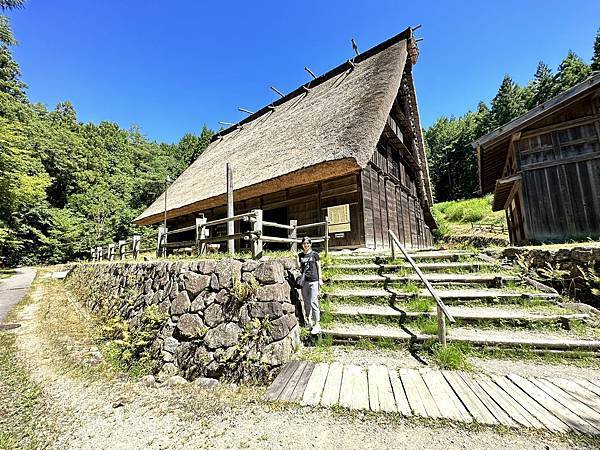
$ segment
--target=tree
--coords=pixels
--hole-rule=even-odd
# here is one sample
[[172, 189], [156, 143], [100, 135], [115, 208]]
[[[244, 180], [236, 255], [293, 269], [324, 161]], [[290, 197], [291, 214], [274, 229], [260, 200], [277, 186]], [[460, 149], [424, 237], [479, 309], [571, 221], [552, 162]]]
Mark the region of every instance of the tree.
[[522, 114], [526, 112], [525, 97], [523, 89], [516, 84], [509, 75], [505, 75], [498, 92], [491, 103], [491, 117], [493, 126], [498, 127], [503, 125]]
[[17, 63], [13, 58], [8, 45], [4, 44], [0, 44], [0, 92], [5, 92], [20, 100], [25, 100], [25, 94], [24, 90], [26, 86], [20, 79], [21, 74], [19, 65]]
[[[7, 45], [13, 45], [17, 43], [12, 32], [8, 18], [4, 15], [0, 15], [0, 43]], [[20, 7], [24, 4], [24, 0], [0, 0], [0, 9], [4, 11], [16, 9]]]
[[600, 71], [600, 28], [599, 28], [596, 34], [596, 35], [593, 48], [593, 54], [591, 62], [591, 70], [594, 71]]
[[529, 85], [532, 95], [527, 104], [527, 109], [529, 110], [543, 103], [553, 97], [554, 85], [554, 80], [551, 69], [541, 60], [538, 65], [533, 79]]
[[572, 51], [569, 51], [564, 60], [562, 61], [554, 78], [554, 85], [553, 96], [557, 95], [576, 85], [586, 79], [591, 73], [591, 68], [580, 58]]

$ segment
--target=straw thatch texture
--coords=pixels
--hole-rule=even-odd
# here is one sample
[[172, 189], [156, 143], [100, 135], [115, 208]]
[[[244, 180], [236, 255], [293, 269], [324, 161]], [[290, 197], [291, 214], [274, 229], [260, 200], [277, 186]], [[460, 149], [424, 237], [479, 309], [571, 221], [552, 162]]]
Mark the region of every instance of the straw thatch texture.
[[[296, 91], [275, 104], [275, 110], [265, 108], [243, 122], [241, 128], [226, 131], [222, 138], [215, 139], [204, 152], [169, 188], [167, 209], [170, 217], [211, 204], [226, 191], [225, 166], [228, 161], [234, 168], [235, 201], [249, 196], [240, 194], [257, 190], [247, 188], [283, 177], [290, 183], [303, 184], [310, 181], [301, 177], [286, 177], [287, 174], [306, 172], [306, 168], [313, 168], [326, 178], [326, 173], [316, 167], [325, 163], [332, 169], [337, 166], [331, 162], [344, 162], [343, 167], [358, 169], [366, 166], [374, 151], [399, 88], [407, 56], [407, 41], [405, 36], [399, 35], [358, 57], [353, 69], [350, 64], [340, 66], [309, 84], [310, 92]], [[140, 224], [158, 222], [164, 209], [164, 193], [134, 221]], [[340, 175], [336, 170], [330, 170], [329, 177]]]

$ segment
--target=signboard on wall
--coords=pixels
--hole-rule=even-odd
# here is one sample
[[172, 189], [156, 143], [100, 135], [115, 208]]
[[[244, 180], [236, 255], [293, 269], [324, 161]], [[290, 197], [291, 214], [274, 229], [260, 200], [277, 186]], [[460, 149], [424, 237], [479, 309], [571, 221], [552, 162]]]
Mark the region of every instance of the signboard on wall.
[[343, 205], [335, 206], [327, 208], [327, 214], [330, 222], [329, 227], [329, 233], [338, 233], [351, 231], [350, 220], [350, 211], [349, 204], [345, 204]]

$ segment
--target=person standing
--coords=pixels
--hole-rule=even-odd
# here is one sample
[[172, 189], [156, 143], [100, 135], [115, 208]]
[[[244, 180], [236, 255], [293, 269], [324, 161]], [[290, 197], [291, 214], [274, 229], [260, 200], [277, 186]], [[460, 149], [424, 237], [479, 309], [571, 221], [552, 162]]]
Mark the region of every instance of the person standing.
[[321, 264], [319, 255], [316, 251], [312, 250], [312, 240], [308, 237], [304, 237], [301, 242], [303, 251], [298, 256], [299, 261], [304, 278], [304, 282], [301, 288], [307, 324], [311, 330], [311, 334], [317, 334], [321, 333], [320, 320], [320, 307], [318, 298], [319, 292], [319, 287], [323, 285]]

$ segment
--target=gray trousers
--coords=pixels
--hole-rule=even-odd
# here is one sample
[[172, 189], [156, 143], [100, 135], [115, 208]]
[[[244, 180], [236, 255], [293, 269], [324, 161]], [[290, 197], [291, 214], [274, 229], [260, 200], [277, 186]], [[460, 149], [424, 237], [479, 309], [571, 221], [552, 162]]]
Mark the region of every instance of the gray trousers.
[[310, 282], [306, 281], [302, 288], [302, 294], [304, 305], [305, 314], [305, 318], [308, 322], [311, 318], [315, 323], [320, 321], [320, 308], [318, 300], [319, 286], [319, 281]]

